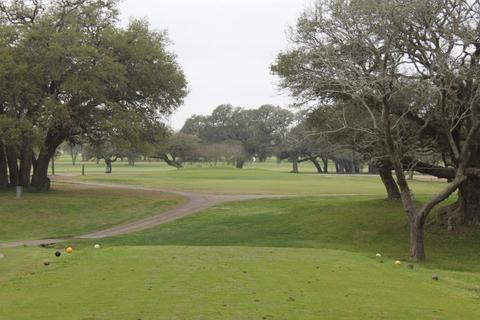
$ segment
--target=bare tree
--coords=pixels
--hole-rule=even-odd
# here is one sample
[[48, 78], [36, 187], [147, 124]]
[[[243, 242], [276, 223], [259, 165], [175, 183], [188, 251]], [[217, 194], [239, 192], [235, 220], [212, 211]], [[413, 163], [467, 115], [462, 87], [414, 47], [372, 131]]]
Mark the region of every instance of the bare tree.
[[[410, 255], [415, 260], [425, 259], [424, 240], [424, 226], [431, 211], [470, 179], [478, 179], [479, 170], [474, 155], [478, 155], [479, 128], [478, 59], [480, 48], [477, 1], [450, 0], [442, 1], [399, 0], [384, 2], [369, 0], [344, 1], [336, 0], [319, 1], [314, 10], [308, 11], [300, 18], [292, 40], [295, 48], [280, 55], [272, 70], [282, 77], [282, 86], [291, 90], [301, 103], [321, 102], [336, 108], [344, 109], [346, 104], [355, 106], [358, 113], [364, 114], [369, 123], [350, 121], [345, 117], [337, 131], [347, 130], [363, 132], [382, 145], [377, 151], [385, 151], [384, 156], [393, 166], [410, 227]], [[452, 163], [448, 184], [441, 192], [418, 208], [405, 174], [406, 163], [418, 153], [418, 140], [424, 149], [435, 149], [448, 155]], [[425, 139], [425, 130], [432, 128], [436, 134], [428, 134], [429, 139]]]

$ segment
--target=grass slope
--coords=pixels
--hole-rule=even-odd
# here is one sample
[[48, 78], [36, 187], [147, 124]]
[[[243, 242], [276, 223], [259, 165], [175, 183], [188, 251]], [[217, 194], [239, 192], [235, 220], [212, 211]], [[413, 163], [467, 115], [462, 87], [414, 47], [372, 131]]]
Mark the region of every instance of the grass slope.
[[[135, 234], [100, 240], [103, 249], [95, 250], [91, 241], [74, 243], [75, 253], [58, 259], [53, 256], [54, 249], [38, 249], [30, 248], [4, 251], [6, 258], [0, 260], [0, 319], [18, 320], [29, 319], [78, 319], [82, 320], [125, 319], [434, 319], [473, 319], [480, 313], [480, 259], [477, 253], [480, 246], [478, 233], [473, 232], [460, 237], [450, 237], [438, 230], [429, 229], [427, 238], [429, 262], [418, 265], [412, 270], [403, 266], [394, 266], [393, 261], [407, 252], [407, 230], [399, 204], [385, 202], [379, 199], [350, 198], [344, 199], [301, 198], [291, 199], [263, 200], [225, 204], [184, 219]], [[373, 258], [376, 252], [384, 252], [384, 264]], [[48, 268], [41, 264], [47, 257], [53, 262]], [[440, 282], [431, 280], [432, 273], [440, 275]]]
[[0, 242], [16, 240], [38, 239], [50, 237], [63, 237], [79, 235], [86, 232], [99, 230], [127, 222], [134, 221], [146, 216], [158, 213], [183, 201], [181, 197], [175, 195], [156, 192], [146, 192], [109, 189], [90, 188], [57, 184], [52, 192], [46, 193], [26, 193], [23, 199], [19, 200], [15, 199], [14, 191], [0, 191]]
[[[125, 235], [103, 240], [106, 244], [119, 246], [132, 245], [233, 246], [266, 247], [314, 248], [323, 248], [356, 252], [371, 255], [381, 251], [389, 259], [408, 258], [408, 227], [400, 203], [392, 203], [377, 199], [366, 199], [362, 197], [336, 198], [311, 198], [304, 198], [262, 200], [224, 204], [207, 210], [201, 213], [171, 223], [130, 235]], [[480, 272], [480, 257], [477, 253], [480, 246], [480, 229], [458, 236], [449, 235], [442, 229], [430, 227], [427, 231], [426, 240], [428, 258], [427, 267]]]

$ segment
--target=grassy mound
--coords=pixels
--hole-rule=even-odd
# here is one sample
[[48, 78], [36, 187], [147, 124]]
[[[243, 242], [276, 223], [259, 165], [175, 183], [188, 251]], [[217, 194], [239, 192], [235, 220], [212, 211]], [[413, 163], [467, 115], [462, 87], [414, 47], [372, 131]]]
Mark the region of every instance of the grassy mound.
[[75, 236], [88, 232], [101, 230], [116, 225], [137, 220], [144, 217], [161, 212], [182, 202], [182, 198], [175, 195], [155, 192], [92, 188], [85, 187], [64, 185], [55, 185], [54, 191], [47, 193], [26, 193], [23, 199], [19, 200], [15, 199], [14, 191], [0, 191], [0, 242], [20, 240]]

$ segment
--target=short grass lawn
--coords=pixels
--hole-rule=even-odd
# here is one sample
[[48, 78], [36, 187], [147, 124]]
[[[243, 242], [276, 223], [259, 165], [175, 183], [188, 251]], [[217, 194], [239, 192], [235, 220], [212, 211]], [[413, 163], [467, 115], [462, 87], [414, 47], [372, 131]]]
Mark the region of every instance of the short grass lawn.
[[[292, 174], [287, 171], [283, 172], [263, 169], [256, 169], [210, 168], [185, 168], [180, 170], [154, 171], [147, 173], [141, 171], [141, 166], [129, 172], [119, 172], [108, 175], [101, 173], [88, 174], [84, 177], [74, 177], [86, 181], [138, 185], [151, 187], [166, 188], [170, 190], [190, 190], [204, 192], [231, 193], [259, 194], [310, 195], [320, 196], [325, 195], [373, 195], [379, 197], [385, 195], [385, 190], [378, 176], [359, 175], [355, 176], [306, 174]], [[435, 182], [418, 179], [410, 182], [413, 189], [417, 194], [432, 194], [437, 192], [445, 186], [445, 182]]]
[[[4, 262], [0, 262], [0, 271], [3, 263], [14, 269], [16, 263], [23, 263], [24, 273], [0, 277], [0, 319], [18, 320], [111, 319], [173, 320], [198, 319], [303, 319], [476, 319], [480, 311], [478, 300], [479, 275], [467, 275], [456, 272], [435, 271], [422, 268], [411, 270], [403, 266], [396, 266], [389, 261], [380, 264], [375, 258], [340, 250], [230, 247], [185, 247], [153, 246], [131, 247], [105, 247], [99, 250], [85, 249], [52, 260], [52, 264], [46, 268], [39, 262], [50, 256], [48, 250], [21, 249], [12, 254], [24, 257], [15, 263], [8, 262], [8, 251]], [[441, 281], [431, 279], [432, 272], [441, 272]]]
[[[337, 198], [311, 198], [304, 198], [261, 200], [223, 204], [177, 221], [133, 234], [119, 236], [103, 240], [109, 246], [155, 245], [194, 246], [284, 247], [291, 248], [322, 248], [355, 252], [370, 255], [380, 252], [386, 259], [408, 259], [408, 226], [400, 202], [387, 202], [381, 199], [359, 197]], [[480, 247], [480, 229], [474, 229], [461, 235], [449, 235], [444, 228], [429, 226], [426, 235], [426, 248], [428, 259], [424, 266], [432, 268], [441, 268], [462, 271], [480, 272], [480, 257], [477, 252]], [[89, 246], [94, 243], [85, 243]]]
[[[401, 204], [384, 201], [384, 188], [375, 176], [322, 176], [310, 174], [293, 175], [286, 172], [263, 169], [236, 170], [225, 168], [200, 169], [188, 168], [180, 171], [152, 170], [149, 174], [130, 171], [109, 176], [99, 173], [84, 178], [104, 182], [140, 184], [164, 188], [227, 192], [294, 194], [299, 197], [225, 203], [173, 222], [133, 234], [98, 240], [77, 240], [47, 248], [24, 248], [0, 250], [0, 320], [44, 320], [123, 320], [300, 319], [477, 319], [480, 312], [480, 230], [474, 229], [461, 235], [449, 235], [443, 228], [428, 226], [426, 237], [428, 262], [408, 266], [408, 228]], [[11, 193], [1, 195], [0, 217], [7, 222], [0, 225], [1, 237], [12, 240], [77, 234], [140, 218], [181, 202], [177, 196], [155, 192], [116, 190], [64, 185], [47, 195], [29, 194], [18, 202]], [[439, 182], [418, 181], [413, 182], [419, 203], [444, 185]], [[63, 249], [70, 244], [76, 250], [67, 255]], [[54, 254], [56, 250], [63, 252], [58, 259]], [[397, 259], [402, 261], [401, 265], [394, 265]], [[100, 249], [93, 248], [98, 242]]]
[[75, 236], [88, 232], [101, 230], [116, 225], [137, 220], [143, 217], [161, 212], [184, 201], [181, 197], [167, 193], [124, 190], [104, 188], [94, 188], [64, 184], [56, 184], [50, 193], [26, 193], [23, 199], [15, 200], [15, 190], [0, 191], [0, 242], [23, 240]]
[[[381, 319], [475, 319], [480, 312], [480, 281], [479, 232], [474, 230], [461, 236], [450, 236], [438, 228], [428, 227], [427, 238], [428, 263], [416, 264], [410, 269], [406, 260], [408, 231], [400, 204], [366, 197], [330, 198], [309, 198], [246, 201], [220, 205], [195, 215], [139, 233], [94, 241], [78, 241], [58, 245], [52, 248], [28, 248], [3, 250], [4, 258], [0, 260], [0, 319], [18, 320], [29, 319], [119, 319]], [[71, 244], [76, 250], [70, 255], [63, 253], [59, 259], [54, 256], [55, 250], [60, 250]], [[399, 267], [393, 263], [397, 258], [403, 261]], [[96, 243], [101, 243], [101, 249], [93, 249]], [[439, 275], [439, 281], [432, 280], [432, 275]], [[382, 254], [381, 260], [375, 257], [377, 251]], [[44, 266], [45, 259], [49, 260], [50, 266]]]

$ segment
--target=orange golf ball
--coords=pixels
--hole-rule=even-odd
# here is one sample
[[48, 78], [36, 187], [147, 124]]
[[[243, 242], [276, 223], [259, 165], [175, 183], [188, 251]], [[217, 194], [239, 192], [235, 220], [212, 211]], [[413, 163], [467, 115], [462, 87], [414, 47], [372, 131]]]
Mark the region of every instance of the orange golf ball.
[[66, 250], [67, 253], [70, 254], [73, 252], [73, 248], [71, 247], [67, 247]]

